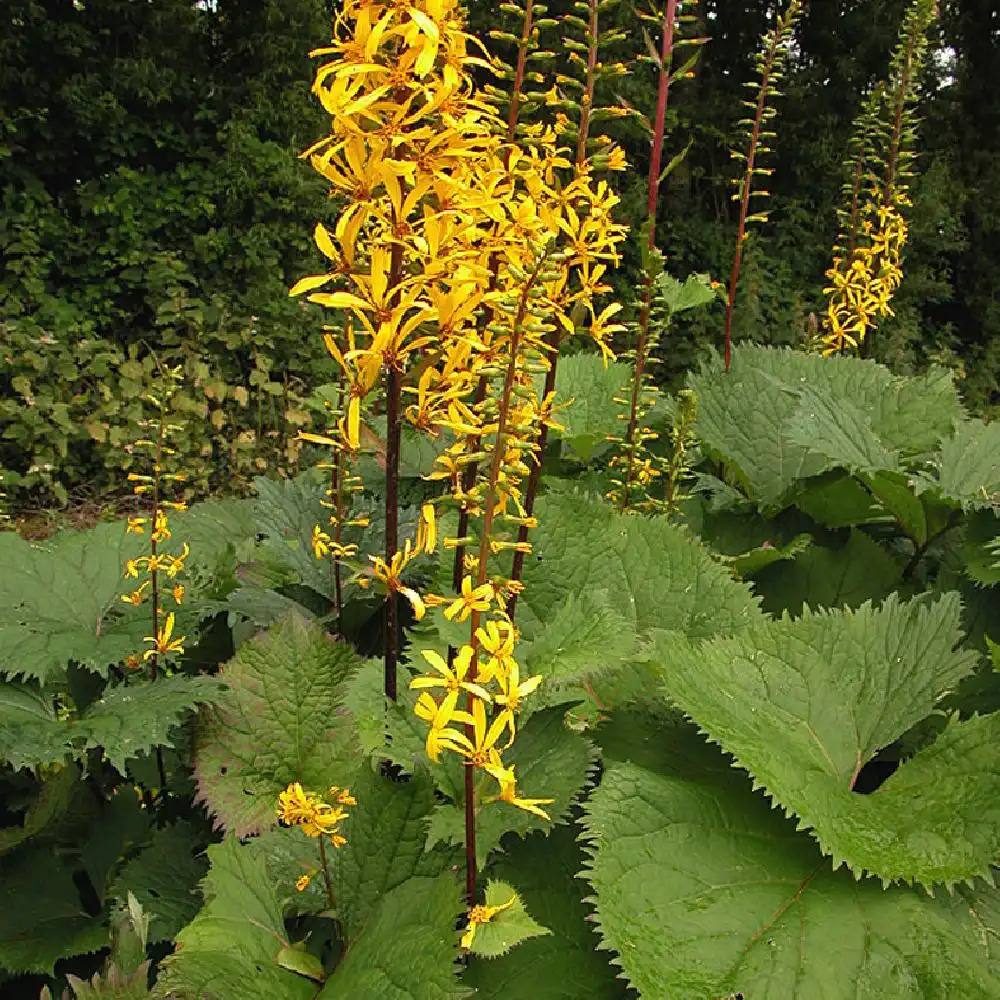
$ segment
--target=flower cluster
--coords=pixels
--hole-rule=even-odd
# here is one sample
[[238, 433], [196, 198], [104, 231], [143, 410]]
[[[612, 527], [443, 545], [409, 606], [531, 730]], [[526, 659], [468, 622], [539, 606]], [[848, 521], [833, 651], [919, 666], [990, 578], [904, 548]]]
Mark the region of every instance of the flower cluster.
[[902, 280], [901, 257], [907, 238], [907, 225], [899, 210], [910, 203], [905, 194], [887, 195], [875, 189], [860, 210], [859, 240], [852, 253], [834, 257], [833, 266], [825, 273], [830, 283], [824, 290], [827, 300], [827, 309], [823, 319], [822, 354], [829, 355], [859, 346], [880, 318], [893, 314], [890, 303]]
[[[186, 542], [181, 542], [178, 550], [170, 524], [168, 511], [182, 511], [188, 506], [184, 501], [167, 499], [164, 494], [168, 486], [185, 482], [185, 473], [170, 470], [171, 460], [177, 453], [170, 443], [171, 435], [184, 428], [168, 419], [170, 403], [182, 377], [179, 367], [159, 369], [159, 385], [142, 400], [155, 408], [155, 416], [139, 420], [139, 435], [131, 446], [150, 455], [150, 473], [129, 473], [128, 478], [136, 499], [137, 513], [127, 519], [126, 533], [149, 536], [149, 553], [125, 561], [124, 570], [126, 578], [139, 581], [135, 589], [121, 596], [122, 602], [139, 607], [149, 599], [152, 605], [153, 634], [144, 638], [150, 645], [140, 657], [130, 656], [125, 665], [136, 669], [145, 661], [152, 661], [154, 677], [159, 657], [183, 654], [185, 636], [174, 638], [175, 612], [167, 613], [161, 601], [167, 593], [177, 607], [184, 602], [185, 587], [177, 578], [183, 573], [190, 549]], [[173, 551], [164, 550], [167, 543], [171, 543]]]
[[[305, 153], [345, 206], [333, 227], [317, 226], [313, 237], [330, 268], [300, 280], [290, 292], [345, 315], [342, 332], [327, 330], [326, 347], [340, 369], [345, 399], [330, 441], [346, 455], [360, 448], [368, 400], [381, 390], [380, 409], [385, 415], [386, 550], [353, 578], [386, 593], [385, 691], [395, 698], [396, 597], [406, 599], [418, 621], [434, 606], [469, 632], [445, 654], [421, 650], [428, 670], [412, 679], [417, 715], [428, 725], [426, 751], [433, 762], [449, 751], [466, 761], [466, 815], [474, 814], [474, 775], [496, 786], [492, 797], [543, 817], [549, 800], [523, 797], [503, 755], [515, 739], [524, 700], [539, 686], [540, 676], [522, 678], [512, 607], [522, 586], [517, 558], [532, 549], [526, 533], [537, 524], [529, 508], [527, 484], [556, 409], [553, 387], [539, 392], [538, 377], [549, 374], [561, 336], [584, 328], [605, 356], [610, 356], [618, 305], [598, 306], [626, 230], [611, 218], [619, 197], [596, 175], [591, 159], [562, 144], [567, 123], [517, 122], [516, 98], [506, 122], [472, 84], [470, 69], [492, 70], [493, 60], [473, 48], [458, 0], [346, 0], [315, 78], [314, 91], [330, 116], [331, 131]], [[428, 479], [447, 487], [444, 497], [423, 506], [415, 539], [399, 540], [394, 514], [401, 422], [444, 443]], [[417, 556], [433, 552], [438, 542], [437, 509], [457, 513], [458, 523], [440, 542], [454, 553], [453, 596], [421, 592], [404, 580]], [[313, 550], [334, 552], [335, 537], [318, 526]], [[602, 141], [610, 168], [625, 162]]]
[[[325, 856], [322, 845], [328, 840], [335, 849], [343, 846], [348, 842], [339, 829], [348, 816], [345, 806], [354, 806], [358, 803], [349, 788], [331, 787], [325, 796], [332, 801], [327, 802], [317, 794], [305, 791], [300, 782], [292, 782], [278, 796], [277, 815], [280, 822], [289, 827], [299, 827], [306, 836], [317, 839], [321, 838], [321, 856], [325, 867]], [[305, 891], [317, 870], [313, 870], [299, 877], [295, 887], [300, 891]]]

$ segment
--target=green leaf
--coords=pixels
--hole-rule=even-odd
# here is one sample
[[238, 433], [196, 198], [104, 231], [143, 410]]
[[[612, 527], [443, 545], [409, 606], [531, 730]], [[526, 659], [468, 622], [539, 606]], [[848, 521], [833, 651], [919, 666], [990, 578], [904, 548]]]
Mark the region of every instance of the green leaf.
[[995, 546], [1000, 542], [1000, 518], [992, 511], [980, 510], [972, 513], [966, 521], [963, 553], [965, 560], [965, 571], [971, 579], [985, 586], [994, 586], [1000, 583], [1000, 551], [995, 550]]
[[186, 572], [191, 574], [216, 572], [227, 553], [231, 552], [236, 556], [247, 557], [255, 544], [257, 530], [254, 515], [254, 504], [252, 500], [227, 498], [207, 500], [194, 504], [187, 510], [170, 514], [170, 528], [176, 541], [189, 543], [191, 551], [186, 566]]
[[479, 957], [492, 959], [508, 954], [512, 948], [529, 939], [552, 934], [550, 930], [537, 923], [528, 913], [523, 900], [514, 888], [506, 882], [491, 879], [486, 885], [484, 902], [487, 907], [502, 907], [489, 921], [477, 926], [469, 951]]
[[788, 431], [788, 439], [809, 451], [820, 454], [834, 467], [842, 467], [854, 473], [874, 474], [886, 470], [895, 471], [900, 463], [898, 454], [884, 445], [874, 430], [871, 418], [848, 398], [806, 386], [799, 392], [799, 401]]
[[762, 596], [764, 609], [773, 614], [788, 613], [797, 614], [805, 607], [856, 607], [868, 600], [883, 598], [897, 585], [902, 575], [902, 567], [880, 546], [861, 530], [852, 530], [845, 545], [835, 550], [815, 545], [811, 546], [793, 560], [762, 570], [755, 578], [755, 585]]
[[702, 743], [685, 727], [647, 731], [646, 742], [656, 744], [644, 766], [609, 760], [602, 784], [588, 802], [585, 823], [592, 856], [586, 876], [594, 888], [597, 917], [604, 945], [617, 951], [616, 961], [643, 997], [724, 997], [738, 991], [755, 1000], [919, 1000], [1000, 995], [1000, 967], [995, 942], [1000, 926], [997, 891], [961, 889], [938, 898], [902, 886], [885, 890], [873, 879], [856, 880], [849, 872], [834, 872], [810, 839], [776, 813], [720, 753]]
[[37, 797], [28, 805], [22, 824], [0, 828], [0, 854], [6, 853], [29, 839], [38, 835], [56, 820], [64, 817], [73, 805], [76, 795], [81, 789], [79, 768], [74, 764], [58, 768], [42, 781]]
[[508, 837], [492, 871], [516, 888], [530, 912], [552, 933], [525, 941], [506, 956], [489, 960], [471, 957], [463, 978], [485, 1000], [576, 1000], [621, 1000], [625, 986], [617, 977], [606, 956], [597, 951], [598, 940], [590, 920], [590, 911], [582, 900], [588, 886], [576, 877], [584, 859], [572, 827], [556, 827], [547, 837], [535, 832], [523, 840]]
[[52, 697], [42, 694], [35, 685], [9, 683], [0, 683], [0, 757], [16, 770], [46, 765], [62, 760], [72, 749], [74, 731], [68, 723], [59, 721], [54, 710]]
[[148, 940], [154, 942], [171, 940], [197, 913], [200, 903], [199, 883], [206, 873], [207, 864], [202, 853], [204, 845], [193, 826], [183, 821], [154, 830], [150, 843], [140, 854], [126, 864], [116, 878], [110, 890], [110, 895], [127, 905], [130, 892], [150, 917]]
[[887, 471], [864, 477], [864, 481], [871, 493], [900, 526], [916, 545], [923, 545], [929, 537], [927, 510], [922, 499], [915, 494], [913, 482], [910, 477], [902, 473]]
[[469, 995], [460, 985], [454, 973], [457, 945], [456, 919], [462, 908], [457, 883], [453, 877], [445, 875], [434, 878], [412, 878], [391, 890], [379, 901], [361, 933], [325, 985], [317, 1000], [357, 1000], [368, 997], [383, 1000], [456, 1000]]
[[326, 978], [323, 963], [316, 956], [305, 950], [305, 946], [300, 943], [295, 945], [283, 947], [278, 953], [276, 961], [283, 968], [322, 983]]
[[804, 553], [813, 543], [813, 537], [805, 532], [794, 537], [789, 543], [782, 545], [766, 543], [741, 554], [729, 557], [725, 560], [741, 578], [745, 578], [753, 575], [775, 563], [792, 560]]
[[550, 436], [561, 438], [571, 457], [582, 463], [588, 463], [609, 448], [608, 435], [621, 433], [621, 423], [617, 418], [622, 409], [613, 400], [630, 381], [629, 365], [618, 363], [605, 365], [600, 356], [593, 354], [578, 354], [559, 358], [556, 383], [556, 404], [560, 407], [555, 416], [556, 421], [563, 426], [563, 430], [553, 429]]
[[797, 508], [820, 524], [828, 528], [856, 527], [865, 524], [883, 522], [886, 517], [883, 507], [859, 481], [842, 470], [833, 470], [828, 473], [800, 483], [790, 498]]
[[[606, 593], [601, 591], [588, 591], [581, 594], [569, 593], [563, 604], [554, 610], [535, 639], [520, 646], [518, 656], [527, 666], [527, 674], [541, 674], [544, 682], [525, 703], [525, 711], [536, 711], [541, 708], [586, 698], [585, 682], [597, 674], [606, 675], [621, 667], [636, 649], [635, 637], [627, 621], [611, 606]], [[600, 656], [595, 656], [595, 650], [600, 650]]]
[[62, 958], [97, 951], [108, 944], [109, 933], [103, 914], [90, 915], [82, 905], [70, 865], [54, 855], [50, 847], [37, 847], [28, 853], [18, 852], [7, 857], [0, 871], [0, 968], [16, 973], [33, 972], [52, 974], [55, 963]]
[[[531, 534], [535, 552], [526, 561], [524, 580], [526, 589], [518, 604], [518, 623], [528, 641], [544, 633], [545, 625], [565, 602], [567, 593], [580, 595], [603, 591], [613, 608], [639, 636], [653, 627], [673, 628], [696, 638], [739, 631], [761, 619], [756, 600], [746, 585], [739, 582], [707, 552], [687, 528], [659, 519], [621, 515], [601, 500], [567, 489], [552, 489], [536, 504], [540, 527]], [[595, 649], [595, 659], [600, 663], [601, 649]]]
[[717, 640], [698, 646], [664, 633], [657, 642], [655, 659], [664, 693], [730, 754], [788, 812], [794, 812], [838, 866], [845, 863], [856, 873], [871, 873], [883, 879], [949, 885], [985, 874], [1000, 852], [1000, 716], [952, 721], [936, 741], [910, 759], [874, 793], [863, 796], [852, 791], [862, 766], [927, 716], [955, 684], [975, 667], [976, 654], [955, 648], [960, 638], [958, 596], [950, 593], [933, 604], [920, 600], [902, 604], [893, 596], [878, 611], [867, 604], [856, 612], [807, 613], [799, 620], [782, 619], [734, 639]]
[[262, 478], [255, 480], [256, 495], [257, 530], [263, 536], [262, 557], [285, 569], [293, 571], [301, 583], [332, 601], [334, 590], [331, 560], [317, 560], [310, 544], [314, 526], [328, 524], [329, 510], [323, 506], [326, 486], [315, 469], [310, 471], [292, 480], [270, 480]]
[[0, 535], [0, 561], [5, 569], [0, 576], [0, 673], [46, 680], [60, 673], [71, 659], [105, 676], [109, 666], [144, 647], [143, 636], [149, 633], [149, 618], [135, 609], [127, 609], [119, 595], [132, 587], [123, 580], [123, 563], [143, 551], [143, 536], [126, 535], [122, 523], [102, 524], [86, 532], [63, 531], [43, 545], [30, 545], [11, 533]]
[[[782, 507], [796, 482], [813, 477], [839, 465], [882, 468], [896, 451], [901, 461], [934, 452], [962, 412], [950, 375], [938, 368], [920, 377], [898, 378], [876, 363], [849, 357], [826, 357], [783, 349], [739, 345], [735, 348], [729, 373], [716, 361], [690, 380], [700, 400], [696, 431], [708, 453], [722, 458], [738, 475], [752, 498], [765, 508]], [[807, 433], [798, 426], [803, 419], [810, 425]], [[847, 418], [838, 417], [842, 401]], [[805, 399], [816, 405], [803, 405]]]
[[288, 945], [281, 910], [263, 860], [244, 849], [232, 835], [219, 844], [208, 847], [210, 868], [202, 886], [206, 902], [193, 921], [176, 935], [177, 948], [162, 964], [154, 995], [182, 1000], [228, 1000], [236, 996], [244, 1000], [311, 1000], [316, 989], [307, 979], [278, 965], [277, 956]]
[[171, 744], [170, 731], [181, 723], [185, 716], [199, 705], [206, 705], [221, 698], [226, 689], [217, 679], [206, 676], [191, 677], [181, 674], [175, 674], [155, 681], [116, 686], [106, 690], [89, 708], [76, 727], [86, 736], [85, 748], [100, 748], [103, 756], [120, 774], [125, 775], [125, 761], [148, 752], [155, 747]]
[[361, 749], [353, 720], [343, 706], [344, 682], [363, 662], [350, 646], [329, 636], [319, 627], [294, 614], [242, 646], [234, 658], [221, 668], [220, 677], [231, 689], [230, 696], [202, 714], [197, 735], [195, 772], [199, 797], [219, 825], [241, 837], [276, 823], [276, 796], [294, 780], [315, 791], [351, 783], [358, 766]]
[[429, 817], [435, 801], [433, 785], [425, 774], [416, 774], [403, 781], [394, 781], [365, 770], [350, 789], [357, 800], [341, 830], [348, 842], [329, 859], [338, 919], [342, 922], [349, 947], [362, 931], [384, 895], [413, 876], [429, 876], [441, 874], [455, 858], [446, 853], [425, 852]]
[[938, 474], [935, 486], [940, 495], [967, 509], [1000, 506], [1000, 423], [985, 423], [979, 420], [970, 420], [960, 423], [953, 436], [943, 443], [937, 458]]

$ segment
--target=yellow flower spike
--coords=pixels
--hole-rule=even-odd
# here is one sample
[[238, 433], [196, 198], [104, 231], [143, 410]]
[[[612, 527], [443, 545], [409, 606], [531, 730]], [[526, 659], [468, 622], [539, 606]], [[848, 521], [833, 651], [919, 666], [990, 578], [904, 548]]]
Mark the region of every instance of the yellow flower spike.
[[491, 696], [482, 686], [466, 679], [470, 669], [474, 652], [471, 646], [466, 645], [456, 654], [451, 668], [440, 654], [432, 650], [421, 650], [421, 656], [442, 676], [438, 677], [421, 675], [412, 679], [409, 686], [413, 690], [430, 689], [439, 687], [450, 693], [457, 693], [464, 691], [488, 703], [491, 701]]
[[489, 609], [495, 596], [494, 586], [488, 582], [473, 588], [472, 577], [467, 575], [462, 578], [461, 594], [444, 612], [446, 618], [460, 622], [465, 622], [473, 611], [485, 611]]
[[157, 509], [155, 517], [155, 522], [151, 537], [158, 543], [171, 538], [172, 537], [168, 522], [167, 516], [163, 510]]
[[499, 913], [511, 906], [516, 901], [516, 896], [512, 896], [507, 902], [499, 905], [491, 906], [483, 904], [478, 904], [472, 907], [469, 912], [467, 929], [461, 939], [461, 947], [467, 949], [471, 947], [478, 927], [489, 922]]

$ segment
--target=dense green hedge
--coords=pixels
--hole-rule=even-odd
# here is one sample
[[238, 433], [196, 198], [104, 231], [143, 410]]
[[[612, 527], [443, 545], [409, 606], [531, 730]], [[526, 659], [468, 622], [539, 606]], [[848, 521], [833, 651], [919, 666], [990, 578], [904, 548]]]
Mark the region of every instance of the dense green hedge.
[[316, 319], [286, 297], [291, 278], [314, 265], [306, 220], [323, 213], [323, 194], [296, 155], [323, 127], [308, 91], [310, 47], [329, 34], [328, 14], [321, 0], [271, 0], [194, 6], [187, 0], [102, 0], [79, 5], [47, 0], [13, 0], [0, 23], [0, 251], [7, 267], [0, 291], [3, 367], [0, 376], [0, 468], [6, 467], [8, 489], [44, 487], [60, 500], [76, 485], [93, 491], [112, 486], [155, 352], [164, 361], [183, 361], [189, 378], [176, 403], [188, 420], [189, 467], [195, 487], [204, 488], [245, 475], [266, 460], [252, 450], [269, 434], [281, 448], [285, 431], [308, 418], [296, 399], [317, 359]]

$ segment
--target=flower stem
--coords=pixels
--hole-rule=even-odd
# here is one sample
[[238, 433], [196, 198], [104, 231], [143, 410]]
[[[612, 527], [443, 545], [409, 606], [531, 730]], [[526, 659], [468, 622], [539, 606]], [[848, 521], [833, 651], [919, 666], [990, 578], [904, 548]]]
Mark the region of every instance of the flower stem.
[[746, 238], [746, 226], [757, 152], [759, 147], [764, 112], [766, 108], [771, 76], [781, 40], [781, 32], [777, 27], [771, 34], [762, 69], [761, 78], [741, 192], [740, 213], [733, 264], [729, 281], [724, 333], [724, 371], [729, 372], [731, 361], [731, 340], [732, 320], [737, 286], [741, 269], [744, 242]]
[[[402, 374], [393, 357], [386, 366], [386, 459], [385, 526], [385, 563], [390, 566], [398, 548], [398, 496], [401, 432], [400, 405]], [[384, 644], [384, 691], [386, 696], [395, 702], [397, 696], [398, 620], [398, 600], [395, 591], [390, 589], [386, 596]], [[399, 243], [394, 243], [391, 252], [389, 282], [391, 288], [399, 285], [402, 267], [402, 249]]]
[[329, 874], [325, 844], [322, 835], [319, 839], [319, 847], [321, 866], [326, 890], [328, 905], [330, 908], [334, 908], [334, 898], [331, 880]]

